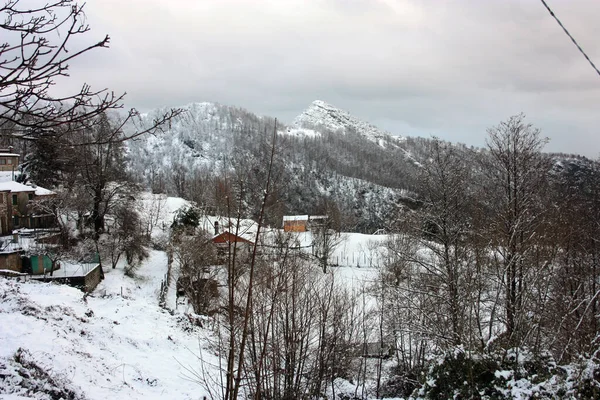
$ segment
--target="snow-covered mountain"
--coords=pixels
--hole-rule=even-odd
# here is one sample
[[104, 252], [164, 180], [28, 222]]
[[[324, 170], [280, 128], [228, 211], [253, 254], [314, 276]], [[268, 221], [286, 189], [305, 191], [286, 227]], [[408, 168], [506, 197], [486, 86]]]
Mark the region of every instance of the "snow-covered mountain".
[[403, 137], [395, 136], [388, 132], [383, 131], [371, 124], [355, 117], [349, 113], [321, 100], [315, 100], [307, 109], [294, 119], [292, 126], [296, 128], [315, 128], [326, 129], [333, 132], [345, 133], [352, 130], [361, 136], [383, 147], [390, 142], [396, 144], [405, 140]]
[[[323, 211], [324, 204], [335, 204], [343, 218], [342, 224], [344, 229], [366, 232], [388, 227], [401, 209], [414, 206], [418, 191], [418, 176], [422, 164], [429, 160], [431, 139], [395, 136], [323, 101], [316, 100], [289, 125], [277, 124], [276, 174], [277, 178], [275, 205], [268, 210], [268, 221], [275, 226], [284, 214], [316, 214]], [[154, 191], [186, 198], [208, 207], [217, 207], [223, 194], [240, 189], [244, 185], [244, 202], [251, 218], [256, 212], [261, 198], [258, 188], [264, 184], [272, 133], [275, 127], [274, 118], [258, 116], [244, 109], [212, 103], [193, 103], [184, 107], [185, 112], [172, 120], [165, 133], [155, 136], [149, 135], [129, 143], [129, 167], [134, 177]], [[156, 110], [143, 117], [138, 123], [144, 124], [165, 110]], [[464, 150], [467, 157], [477, 157], [481, 152], [469, 153], [465, 145], [455, 145], [459, 151]], [[554, 155], [557, 161], [565, 159], [566, 155]]]
[[320, 131], [327, 131], [342, 135], [350, 134], [354, 134], [375, 144], [386, 150], [395, 151], [399, 151], [402, 157], [416, 166], [420, 165], [419, 161], [414, 157], [411, 151], [411, 144], [408, 138], [390, 133], [379, 128], [354, 116], [348, 112], [338, 108], [321, 100], [315, 100], [310, 106], [292, 121], [292, 128], [287, 130], [292, 134], [300, 135], [304, 132], [308, 136], [320, 135]]
[[[416, 141], [395, 136], [322, 101], [315, 101], [289, 126], [278, 123], [277, 169], [283, 183], [278, 186], [279, 202], [283, 204], [276, 213], [314, 213], [326, 201], [334, 202], [348, 220], [347, 227], [365, 231], [379, 229], [402, 206], [402, 202], [410, 197], [418, 162], [413, 155]], [[216, 202], [214, 186], [221, 180], [232, 181], [234, 175], [239, 177], [251, 169], [259, 172], [264, 169], [274, 124], [274, 118], [260, 117], [243, 109], [212, 103], [193, 103], [184, 107], [185, 112], [172, 120], [166, 132], [156, 136], [148, 136], [129, 143], [129, 167], [133, 175], [155, 191], [192, 199], [199, 203], [212, 205]], [[145, 124], [164, 109], [146, 114], [138, 123]], [[252, 177], [258, 185], [261, 178], [259, 173]], [[274, 216], [274, 222], [281, 216]]]

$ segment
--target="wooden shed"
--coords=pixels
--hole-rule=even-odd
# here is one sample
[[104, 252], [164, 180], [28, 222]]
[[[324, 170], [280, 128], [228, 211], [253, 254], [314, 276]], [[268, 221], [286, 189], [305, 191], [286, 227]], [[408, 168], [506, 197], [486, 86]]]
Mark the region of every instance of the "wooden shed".
[[309, 231], [313, 227], [317, 225], [321, 225], [325, 224], [328, 218], [326, 215], [296, 215], [292, 216], [283, 216], [283, 228], [285, 232], [304, 232]]
[[294, 216], [283, 216], [283, 228], [285, 232], [305, 232], [309, 229], [307, 229], [309, 219], [309, 215], [296, 215]]

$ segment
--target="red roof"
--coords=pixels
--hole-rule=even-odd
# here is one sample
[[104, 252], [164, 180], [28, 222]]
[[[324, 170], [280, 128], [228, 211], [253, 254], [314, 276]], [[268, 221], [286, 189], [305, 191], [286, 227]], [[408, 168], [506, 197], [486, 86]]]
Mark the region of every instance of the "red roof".
[[246, 243], [251, 244], [252, 242], [239, 236], [238, 236], [227, 231], [226, 231], [222, 233], [218, 235], [217, 235], [211, 239], [213, 243], [219, 244], [224, 243], [229, 243], [233, 242], [242, 243]]

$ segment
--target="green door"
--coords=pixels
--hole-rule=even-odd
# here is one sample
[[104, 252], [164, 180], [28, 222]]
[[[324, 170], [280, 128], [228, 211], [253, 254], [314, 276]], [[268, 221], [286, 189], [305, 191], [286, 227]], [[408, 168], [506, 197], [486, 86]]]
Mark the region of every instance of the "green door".
[[52, 269], [52, 262], [50, 258], [46, 255], [44, 255], [42, 256], [43, 264], [43, 268], [45, 272], [50, 272]]
[[30, 257], [31, 261], [31, 264], [32, 274], [41, 274], [43, 273], [43, 269], [39, 267], [39, 256], [32, 256]]

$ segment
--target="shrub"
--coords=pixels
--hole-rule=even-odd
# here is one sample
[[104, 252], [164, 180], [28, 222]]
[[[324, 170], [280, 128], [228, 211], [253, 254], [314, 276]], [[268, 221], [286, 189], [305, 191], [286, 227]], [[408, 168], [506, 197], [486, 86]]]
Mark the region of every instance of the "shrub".
[[[548, 354], [534, 356], [525, 349], [512, 349], [501, 353], [479, 354], [469, 354], [460, 349], [452, 353], [447, 354], [434, 365], [430, 369], [423, 381], [422, 387], [413, 395], [428, 399], [500, 399], [527, 398], [540, 398], [555, 399], [564, 398], [567, 394], [574, 395], [566, 369], [557, 366], [552, 357]], [[594, 398], [586, 395], [582, 398]]]

